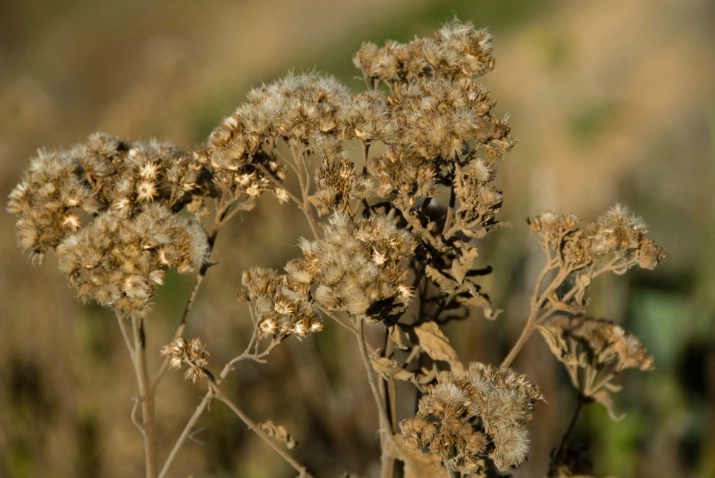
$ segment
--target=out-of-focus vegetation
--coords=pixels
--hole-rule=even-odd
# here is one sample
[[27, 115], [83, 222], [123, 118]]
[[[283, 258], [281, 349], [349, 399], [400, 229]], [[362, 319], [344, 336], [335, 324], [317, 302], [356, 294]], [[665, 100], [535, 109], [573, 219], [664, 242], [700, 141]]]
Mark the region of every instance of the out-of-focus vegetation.
[[[497, 67], [485, 80], [520, 141], [499, 171], [506, 204], [502, 216], [515, 227], [488, 236], [483, 262], [495, 266], [486, 288], [505, 313], [493, 324], [473, 316], [454, 338], [464, 360], [498, 361], [516, 337], [541, 257], [535, 239], [528, 232], [522, 219], [546, 209], [577, 213], [586, 220], [620, 200], [646, 219], [653, 237], [669, 251], [669, 257], [657, 270], [598, 282], [591, 313], [628, 324], [657, 359], [654, 373], [626, 376], [626, 389], [616, 397], [618, 409], [629, 415], [617, 425], [595, 406], [576, 433], [591, 448], [598, 476], [714, 476], [715, 468], [715, 44], [712, 37], [715, 6], [709, 1], [496, 2], [362, 1], [137, 1], [113, 2], [4, 0], [0, 5], [0, 186], [7, 195], [37, 148], [67, 148], [97, 130], [128, 137], [155, 137], [186, 145], [198, 142], [241, 102], [247, 89], [291, 70], [316, 69], [334, 74], [356, 90], [363, 87], [350, 58], [363, 41], [406, 40], [429, 32], [453, 16], [489, 28], [495, 38]], [[15, 247], [12, 217], [1, 213], [0, 346], [0, 476], [130, 476], [139, 473], [143, 463], [140, 439], [130, 419], [135, 382], [115, 321], [108, 311], [76, 303], [50, 258], [42, 268], [32, 268]], [[301, 460], [322, 477], [321, 470], [346, 470], [369, 474], [377, 459], [374, 412], [363, 374], [349, 373], [358, 351], [343, 347], [343, 331], [328, 327], [318, 338], [284, 344], [265, 366], [242, 366], [233, 379], [234, 395], [257, 420], [270, 418], [285, 425], [300, 441]], [[254, 264], [277, 267], [289, 260], [306, 225], [291, 223], [296, 214], [266, 198], [219, 240], [216, 256], [219, 260], [197, 302], [191, 332], [204, 336], [217, 364], [245, 345], [250, 328], [245, 308], [234, 299], [243, 269]], [[203, 420], [204, 431], [184, 451], [176, 468], [197, 476], [281, 476], [288, 472], [231, 414], [217, 405]], [[532, 427], [532, 458], [518, 476], [541, 476], [574, 403], [565, 375], [536, 336], [514, 366], [542, 388], [548, 404], [539, 406]], [[160, 433], [173, 437], [182, 427], [202, 392], [182, 382], [177, 373], [161, 387], [159, 415], [171, 426]], [[191, 280], [169, 274], [154, 313], [167, 340], [184, 305]]]

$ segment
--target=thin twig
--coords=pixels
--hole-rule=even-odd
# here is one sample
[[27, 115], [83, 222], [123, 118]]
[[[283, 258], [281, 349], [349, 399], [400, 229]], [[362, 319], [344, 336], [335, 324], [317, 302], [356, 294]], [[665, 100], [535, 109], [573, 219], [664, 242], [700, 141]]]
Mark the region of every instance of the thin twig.
[[299, 463], [288, 453], [272, 439], [250, 418], [227, 397], [221, 390], [214, 380], [209, 375], [208, 381], [211, 392], [215, 395], [215, 397], [226, 405], [246, 424], [249, 429], [255, 433], [261, 438], [289, 464], [298, 472], [300, 477], [312, 478], [305, 467]]
[[300, 200], [286, 188], [284, 184], [279, 180], [264, 166], [260, 163], [255, 165], [266, 177], [278, 187], [284, 189], [288, 195], [294, 203], [299, 206], [302, 204]]
[[[502, 362], [500, 367], [509, 367], [513, 361], [521, 350], [535, 329], [538, 322], [551, 315], [556, 311], [553, 309], [549, 310], [539, 318], [539, 312], [542, 306], [564, 281], [572, 271], [571, 268], [563, 267], [552, 280], [544, 292], [538, 295], [538, 291], [535, 291], [535, 295], [532, 299], [530, 313], [526, 323], [519, 337], [507, 356]], [[551, 264], [547, 264], [544, 269], [546, 269]], [[543, 270], [541, 275], [544, 275]], [[569, 292], [575, 292], [574, 290]]]
[[[182, 432], [176, 441], [159, 474], [159, 478], [164, 478], [168, 472], [179, 451], [185, 442], [190, 436], [194, 426], [209, 404], [214, 395], [212, 388], [208, 391], [189, 419]], [[249, 342], [242, 353], [225, 364], [221, 372], [214, 382], [218, 386], [233, 369], [234, 364], [242, 360], [251, 359], [260, 362], [262, 357], [268, 354], [279, 342], [277, 341], [272, 342], [265, 350], [259, 353], [256, 351], [250, 352], [252, 348], [257, 345], [258, 339], [255, 329]]]
[[134, 359], [134, 349], [131, 343], [131, 339], [130, 338], [124, 322], [124, 318], [117, 315], [116, 318], [126, 346], [128, 350], [130, 358], [133, 362]]
[[289, 145], [294, 161], [298, 168], [298, 173], [297, 175], [301, 192], [302, 200], [300, 208], [304, 213], [311, 229], [313, 235], [316, 239], [320, 238], [320, 231], [318, 227], [318, 222], [315, 211], [309, 201], [309, 197], [310, 193], [309, 189], [310, 185], [310, 177], [305, 159], [302, 154], [293, 147]]

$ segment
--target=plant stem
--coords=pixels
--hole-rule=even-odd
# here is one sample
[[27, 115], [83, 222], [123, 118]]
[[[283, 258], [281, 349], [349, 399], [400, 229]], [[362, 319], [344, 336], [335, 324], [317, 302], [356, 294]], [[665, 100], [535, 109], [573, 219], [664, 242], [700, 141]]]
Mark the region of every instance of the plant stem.
[[558, 447], [554, 452], [551, 459], [547, 476], [551, 478], [555, 477], [559, 467], [562, 463], [566, 449], [566, 446], [575, 428], [576, 423], [584, 404], [588, 403], [588, 399], [579, 393], [576, 407], [568, 427], [562, 438]]
[[393, 465], [392, 455], [389, 451], [387, 442], [392, 440], [392, 436], [390, 424], [383, 397], [381, 396], [368, 353], [364, 335], [364, 320], [358, 319], [358, 329], [356, 334], [362, 359], [366, 368], [369, 384], [378, 409], [379, 427], [379, 433], [381, 445], [382, 478], [386, 478], [391, 473], [390, 470], [395, 467]]
[[[179, 451], [190, 434], [194, 426], [215, 395], [211, 388], [209, 389], [203, 398], [201, 402], [194, 411], [174, 445], [159, 474], [159, 478], [164, 478], [168, 472]], [[242, 354], [235, 357], [225, 365], [220, 374], [214, 382], [218, 387], [232, 369], [236, 363], [245, 359], [252, 359], [259, 362], [266, 355], [276, 346], [278, 342], [271, 343], [264, 351], [251, 353], [250, 351], [256, 343], [257, 338], [255, 332]]]
[[156, 422], [155, 417], [154, 388], [150, 382], [147, 371], [146, 352], [146, 342], [143, 319], [132, 317], [134, 348], [134, 352], [132, 359], [138, 384], [142, 409], [142, 432], [144, 441], [146, 478], [156, 478], [157, 472]]
[[[540, 293], [537, 288], [532, 298], [530, 314], [524, 327], [519, 337], [507, 356], [499, 367], [509, 367], [530, 337], [539, 321], [553, 314], [557, 309], [552, 309], [548, 311], [541, 317], [538, 316], [539, 311], [572, 271], [569, 267], [564, 267], [558, 272], [544, 292]], [[549, 269], [550, 261], [542, 271], [537, 282], [540, 285]], [[568, 297], [572, 296], [575, 291], [573, 289]]]
[[213, 393], [210, 389], [203, 398], [188, 421], [166, 460], [157, 478], [164, 478], [168, 472], [172, 464], [183, 444], [189, 436], [194, 426], [207, 407], [213, 397]]

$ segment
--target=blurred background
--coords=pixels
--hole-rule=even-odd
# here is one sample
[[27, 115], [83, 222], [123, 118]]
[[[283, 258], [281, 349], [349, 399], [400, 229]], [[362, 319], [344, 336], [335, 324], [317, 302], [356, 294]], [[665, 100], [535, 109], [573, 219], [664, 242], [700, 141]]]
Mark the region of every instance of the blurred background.
[[[517, 144], [498, 172], [506, 203], [501, 217], [514, 225], [484, 238], [479, 261], [495, 267], [483, 285], [504, 313], [496, 322], [487, 322], [479, 313], [447, 330], [464, 359], [498, 363], [516, 337], [527, 312], [533, 277], [542, 261], [536, 238], [529, 235], [524, 218], [542, 211], [573, 212], [588, 221], [619, 201], [647, 220], [652, 236], [670, 253], [657, 270], [603, 278], [593, 285], [591, 314], [621, 322], [638, 334], [657, 361], [655, 372], [626, 374], [615, 404], [627, 417], [616, 425], [599, 406], [592, 405], [577, 428], [576, 441], [590, 447], [596, 476], [715, 477], [715, 3], [705, 0], [497, 1], [347, 0], [156, 1], [1, 0], [0, 9], [0, 190], [6, 198], [37, 149], [65, 149], [98, 130], [130, 138], [158, 138], [186, 147], [203, 141], [214, 126], [237, 107], [248, 89], [292, 71], [318, 70], [335, 75], [356, 91], [363, 87], [350, 58], [363, 41], [407, 40], [430, 34], [454, 16], [488, 29], [495, 37], [496, 70], [482, 79], [498, 100], [497, 114], [509, 114]], [[0, 214], [0, 477], [141, 476], [144, 464], [141, 437], [129, 418], [137, 385], [115, 320], [109, 311], [77, 303], [50, 255], [42, 267], [33, 267], [15, 246], [13, 217]], [[379, 457], [374, 406], [362, 370], [355, 367], [358, 347], [340, 329], [329, 325], [320, 336], [300, 342], [288, 339], [263, 365], [241, 364], [226, 385], [229, 394], [254, 420], [281, 423], [300, 441], [295, 455], [318, 476], [339, 476], [346, 471], [375, 476]], [[299, 254], [297, 238], [309, 232], [292, 209], [267, 197], [219, 236], [215, 258], [220, 262], [210, 273], [193, 312], [189, 336], [200, 335], [207, 343], [215, 369], [243, 349], [251, 331], [246, 307], [235, 300], [242, 270], [253, 264], [277, 267]], [[223, 406], [216, 402], [199, 423], [203, 428], [184, 449], [170, 476], [219, 477], [291, 477], [293, 472]], [[542, 476], [572, 412], [575, 399], [563, 371], [536, 336], [513, 366], [541, 386], [548, 402], [539, 405], [532, 424], [532, 454], [515, 476]], [[160, 458], [164, 458], [205, 390], [169, 373], [159, 390]], [[148, 342], [155, 352], [167, 342], [184, 306], [193, 278], [170, 274], [157, 299]]]

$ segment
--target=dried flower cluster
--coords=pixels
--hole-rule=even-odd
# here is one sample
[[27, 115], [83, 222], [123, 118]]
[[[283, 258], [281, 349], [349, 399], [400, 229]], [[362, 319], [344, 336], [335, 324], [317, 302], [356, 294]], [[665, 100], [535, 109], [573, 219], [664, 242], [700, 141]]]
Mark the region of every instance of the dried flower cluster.
[[405, 420], [400, 425], [407, 444], [415, 448], [425, 447], [442, 458], [444, 465], [450, 470], [466, 473], [475, 473], [480, 477], [487, 468], [485, 459], [490, 458], [496, 467], [502, 471], [519, 465], [526, 457], [529, 446], [527, 423], [531, 418], [535, 403], [543, 398], [537, 387], [528, 383], [524, 377], [506, 368], [500, 368], [473, 362], [466, 372], [441, 372], [437, 377], [437, 384], [431, 387], [429, 393], [420, 399], [417, 415], [413, 418]]
[[199, 225], [173, 213], [167, 208], [158, 204], [151, 204], [135, 216], [118, 216], [114, 211], [106, 211], [97, 216], [91, 223], [64, 239], [57, 247], [58, 268], [67, 275], [69, 283], [76, 289], [77, 297], [85, 302], [94, 300], [103, 306], [111, 308], [121, 316], [144, 316], [148, 311], [149, 302], [155, 294], [156, 286], [163, 283], [164, 271], [168, 268], [174, 268], [183, 273], [190, 272], [204, 260], [207, 246], [203, 230]]
[[539, 330], [557, 359], [565, 365], [573, 384], [584, 397], [598, 401], [606, 407], [616, 419], [609, 393], [619, 391], [621, 387], [611, 382], [615, 375], [628, 368], [636, 368], [642, 371], [654, 370], [654, 361], [636, 336], [627, 331], [621, 326], [610, 321], [583, 316], [566, 317], [558, 316], [539, 326]]
[[377, 82], [384, 82], [390, 85], [399, 82], [409, 82], [422, 77], [427, 77], [439, 74], [447, 78], [478, 77], [494, 68], [494, 60], [492, 56], [492, 37], [483, 30], [475, 30], [470, 23], [462, 23], [455, 21], [441, 29], [431, 38], [418, 38], [404, 45], [390, 40], [383, 49], [372, 43], [365, 43], [354, 57], [354, 63], [375, 88]]
[[194, 382], [199, 377], [205, 377], [210, 373], [207, 369], [208, 362], [205, 357], [209, 356], [204, 344], [198, 337], [187, 341], [179, 336], [161, 349], [161, 355], [165, 356], [169, 358], [169, 366], [174, 369], [179, 369], [186, 365], [185, 379]]
[[541, 235], [545, 243], [559, 250], [558, 258], [563, 265], [573, 270], [578, 270], [588, 267], [594, 268], [606, 262], [609, 270], [619, 274], [625, 273], [633, 264], [645, 269], [653, 269], [665, 256], [664, 251], [652, 240], [644, 236], [647, 231], [645, 224], [639, 219], [631, 215], [626, 208], [617, 205], [590, 224], [582, 225], [580, 219], [574, 215], [559, 215], [549, 212], [528, 219], [530, 228]]
[[[148, 476], [157, 476], [153, 394], [164, 369], [187, 367], [186, 379], [206, 378], [209, 390], [166, 463], [164, 473], [196, 419], [213, 398], [222, 401], [259, 436], [295, 444], [285, 429], [268, 421], [259, 427], [220, 390], [221, 382], [240, 359], [261, 360], [289, 335], [299, 339], [322, 330], [326, 316], [354, 331], [378, 409], [385, 474], [391, 475], [389, 460], [401, 460], [406, 478], [441, 475], [488, 476], [521, 465], [529, 450], [527, 424], [541, 391], [508, 367], [534, 331], [539, 329], [560, 361], [564, 362], [581, 399], [601, 402], [613, 412], [608, 392], [617, 390], [611, 379], [624, 368], [652, 369], [652, 360], [638, 340], [614, 323], [585, 317], [586, 292], [592, 280], [605, 272], [623, 273], [634, 265], [652, 270], [666, 255], [646, 234], [645, 224], [618, 205], [592, 223], [583, 225], [577, 216], [546, 213], [528, 219], [529, 227], [540, 235], [547, 261], [537, 281], [524, 330], [500, 367], [473, 362], [466, 371], [441, 327], [448, 321], [465, 317], [477, 306], [491, 320], [498, 315], [477, 279], [491, 270], [477, 267], [478, 240], [504, 224], [497, 219], [503, 198], [494, 182], [501, 158], [514, 145], [507, 122], [491, 114], [496, 102], [478, 79], [494, 67], [491, 36], [467, 23], [454, 21], [429, 38], [406, 43], [364, 44], [353, 59], [369, 89], [355, 94], [333, 78], [317, 74], [292, 75], [250, 91], [245, 102], [213, 130], [205, 143], [187, 152], [165, 143], [135, 143], [99, 133], [66, 152], [39, 153], [10, 197], [8, 210], [17, 216], [18, 245], [38, 263], [51, 250], [81, 301], [93, 300], [115, 311], [134, 364], [141, 398]], [[264, 192], [271, 192], [281, 204], [291, 202], [303, 212], [314, 237], [299, 239], [302, 256], [288, 261], [283, 272], [255, 266], [243, 272], [240, 298], [248, 303], [255, 330], [245, 351], [228, 362], [215, 380], [207, 368], [206, 349], [201, 339], [182, 339], [188, 313], [209, 266], [209, 257], [219, 229], [239, 211], [249, 210]], [[198, 269], [197, 281], [173, 341], [161, 350], [165, 363], [151, 382], [146, 367], [145, 321], [151, 300], [169, 267], [183, 273]], [[397, 381], [410, 383], [420, 397], [417, 415], [398, 422]], [[549, 476], [569, 470], [567, 445], [553, 453]], [[386, 327], [384, 344], [374, 349], [363, 332], [367, 323]], [[307, 470], [273, 444], [273, 448], [304, 477]], [[214, 218], [208, 236], [200, 220], [213, 205]], [[122, 321], [131, 317], [133, 345]]]
[[331, 217], [329, 225], [325, 227], [323, 237], [315, 241], [302, 240], [301, 245], [305, 258], [301, 260], [294, 260], [287, 265], [287, 269], [293, 278], [307, 284], [315, 284], [315, 302], [329, 312], [344, 311], [354, 316], [363, 316], [375, 320], [380, 320], [401, 314], [409, 304], [412, 293], [410, 287], [404, 284], [407, 273], [402, 262], [412, 254], [414, 247], [411, 237], [406, 231], [398, 229], [389, 216], [374, 216], [356, 221], [345, 215], [338, 213]]
[[55, 250], [60, 268], [83, 301], [93, 300], [123, 316], [146, 314], [157, 284], [161, 284], [165, 269], [174, 267], [185, 274], [202, 265], [207, 253], [207, 240], [200, 225], [175, 213], [190, 202], [194, 194], [206, 189], [205, 169], [188, 155], [168, 145], [156, 143], [135, 144], [102, 134], [93, 134], [86, 143], [65, 152], [40, 153], [32, 162], [21, 183], [11, 192], [8, 210], [18, 216], [17, 234], [20, 247], [40, 263], [48, 250]]
[[244, 287], [241, 292], [241, 299], [252, 302], [255, 322], [262, 334], [280, 337], [291, 335], [301, 338], [309, 334], [319, 332], [323, 327], [323, 323], [316, 315], [310, 300], [310, 290], [308, 284], [297, 281], [285, 274], [279, 275], [276, 270], [257, 267], [253, 267], [243, 273], [242, 282]]

